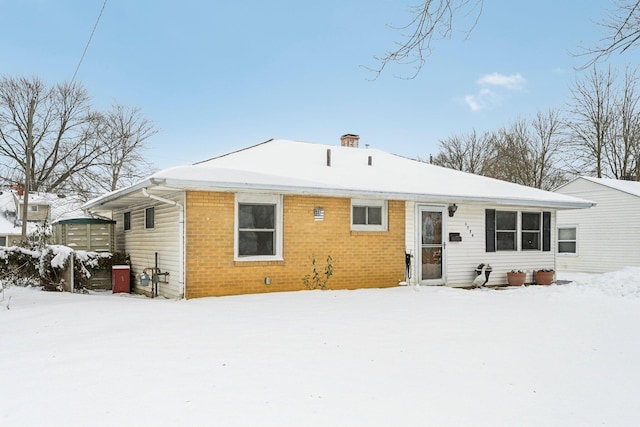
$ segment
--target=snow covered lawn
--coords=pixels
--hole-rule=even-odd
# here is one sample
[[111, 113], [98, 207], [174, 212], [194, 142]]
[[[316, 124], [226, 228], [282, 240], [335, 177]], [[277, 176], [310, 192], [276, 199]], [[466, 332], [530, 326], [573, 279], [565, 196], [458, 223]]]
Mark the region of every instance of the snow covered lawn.
[[106, 293], [88, 295], [46, 292], [16, 287], [6, 289], [0, 307], [0, 426], [365, 426], [486, 425], [640, 425], [640, 269], [629, 268], [617, 273], [593, 276], [581, 275], [573, 284], [494, 290], [460, 290], [438, 287], [377, 289], [350, 291], [311, 291], [176, 301]]

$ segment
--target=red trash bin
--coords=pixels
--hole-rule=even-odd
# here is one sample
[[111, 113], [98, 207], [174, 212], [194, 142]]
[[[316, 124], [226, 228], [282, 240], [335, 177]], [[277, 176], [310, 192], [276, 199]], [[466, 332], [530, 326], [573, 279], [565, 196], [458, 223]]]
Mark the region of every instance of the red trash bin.
[[113, 265], [112, 268], [112, 292], [115, 293], [130, 293], [130, 265]]

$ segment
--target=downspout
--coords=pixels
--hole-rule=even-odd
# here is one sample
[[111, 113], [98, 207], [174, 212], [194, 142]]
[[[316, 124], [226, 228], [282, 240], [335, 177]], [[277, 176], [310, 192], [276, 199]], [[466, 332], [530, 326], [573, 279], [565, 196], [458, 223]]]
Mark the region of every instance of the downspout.
[[182, 283], [182, 295], [186, 300], [186, 291], [185, 268], [185, 229], [184, 206], [178, 202], [155, 195], [149, 194], [146, 188], [142, 187], [142, 193], [145, 197], [167, 204], [173, 205], [179, 208], [179, 224], [180, 228], [179, 231], [180, 235], [179, 240], [180, 240], [179, 249], [179, 276]]

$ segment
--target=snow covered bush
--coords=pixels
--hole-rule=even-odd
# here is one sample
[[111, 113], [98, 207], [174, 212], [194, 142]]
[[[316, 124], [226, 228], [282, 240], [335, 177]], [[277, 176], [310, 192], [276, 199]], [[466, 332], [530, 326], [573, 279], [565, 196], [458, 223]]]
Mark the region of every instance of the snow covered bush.
[[40, 255], [39, 251], [31, 250], [31, 249], [14, 246], [12, 247], [0, 247], [0, 277], [2, 277], [5, 284], [14, 284], [22, 286], [35, 286], [40, 285], [38, 266]]
[[128, 255], [121, 253], [104, 253], [84, 251], [75, 251], [68, 247], [60, 245], [48, 245], [38, 242], [30, 248], [25, 248], [16, 246], [10, 247], [0, 247], [0, 275], [6, 285], [31, 286], [41, 286], [45, 290], [63, 290], [65, 282], [64, 276], [65, 270], [70, 267], [69, 262], [71, 255], [74, 255], [73, 259], [74, 289], [80, 289], [87, 286], [89, 280], [96, 271], [109, 271], [114, 264], [130, 264]]
[[74, 288], [79, 289], [86, 288], [93, 274], [98, 271], [110, 271], [113, 265], [130, 264], [129, 256], [123, 252], [110, 253], [102, 252], [76, 251], [74, 261]]
[[73, 250], [69, 247], [58, 245], [43, 245], [40, 251], [40, 255], [38, 263], [38, 272], [41, 280], [41, 284], [45, 290], [55, 291], [53, 290], [62, 291], [64, 288], [64, 270], [68, 263], [69, 258]]
[[52, 229], [50, 224], [46, 221], [41, 224], [36, 224], [35, 229], [27, 235], [28, 243], [35, 247], [43, 248], [50, 242], [52, 241]]

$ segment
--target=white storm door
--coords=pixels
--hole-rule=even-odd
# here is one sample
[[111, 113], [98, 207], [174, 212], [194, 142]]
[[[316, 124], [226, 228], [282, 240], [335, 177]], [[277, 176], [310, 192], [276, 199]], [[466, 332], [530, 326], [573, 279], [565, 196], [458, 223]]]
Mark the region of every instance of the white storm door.
[[444, 232], [444, 208], [428, 206], [418, 206], [418, 225], [419, 229], [417, 234], [419, 238], [418, 257], [417, 262], [419, 283], [427, 285], [438, 285], [443, 284], [445, 251]]

